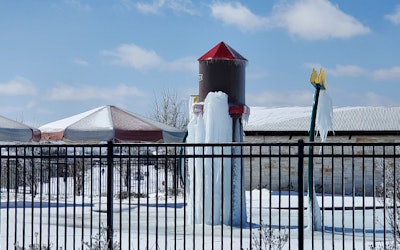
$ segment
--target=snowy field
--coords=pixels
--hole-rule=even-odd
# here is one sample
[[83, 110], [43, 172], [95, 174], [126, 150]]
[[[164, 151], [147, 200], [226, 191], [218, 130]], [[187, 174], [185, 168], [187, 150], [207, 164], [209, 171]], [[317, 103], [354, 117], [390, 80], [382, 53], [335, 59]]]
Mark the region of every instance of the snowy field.
[[[136, 198], [121, 200], [115, 198], [113, 215], [115, 232], [114, 240], [120, 243], [123, 249], [211, 249], [212, 245], [218, 249], [250, 249], [252, 244], [252, 235], [259, 237], [258, 225], [260, 221], [275, 232], [287, 233], [290, 239], [283, 249], [298, 249], [298, 231], [297, 194], [280, 194], [263, 189], [260, 200], [260, 190], [246, 192], [247, 222], [242, 229], [228, 226], [216, 226], [197, 224], [195, 226], [187, 224], [184, 219], [188, 212], [188, 208], [185, 204], [183, 196], [171, 196], [166, 199], [164, 193], [153, 194], [145, 198]], [[5, 209], [7, 201], [3, 192], [0, 211], [1, 215], [0, 242], [1, 249], [13, 249], [14, 241], [21, 245], [25, 236], [25, 246], [33, 238], [35, 244], [36, 238], [31, 236], [38, 232], [42, 239], [42, 244], [47, 245], [48, 239], [53, 245], [52, 249], [84, 249], [81, 242], [90, 240], [90, 236], [98, 233], [99, 225], [106, 225], [106, 198], [74, 197], [76, 198], [59, 197], [58, 206], [55, 196], [49, 200], [47, 196], [32, 198], [26, 195], [26, 207], [21, 206], [21, 202], [16, 203], [12, 193], [9, 198], [10, 210]], [[371, 197], [358, 197], [324, 196], [324, 200], [318, 195], [318, 200], [323, 212], [324, 232], [313, 232], [305, 230], [305, 249], [344, 249], [369, 249], [373, 241], [377, 242], [382, 241], [385, 235], [383, 221], [383, 209], [379, 209], [379, 203], [375, 203]], [[305, 211], [304, 219], [307, 226], [307, 215]], [[333, 205], [340, 210], [331, 210]], [[389, 231], [385, 237], [390, 238]]]

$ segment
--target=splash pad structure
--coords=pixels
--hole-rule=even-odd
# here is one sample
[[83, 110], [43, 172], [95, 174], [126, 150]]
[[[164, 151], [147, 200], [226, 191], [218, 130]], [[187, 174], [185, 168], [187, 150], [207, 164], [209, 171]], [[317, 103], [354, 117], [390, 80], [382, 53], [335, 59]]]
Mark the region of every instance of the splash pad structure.
[[[243, 121], [249, 116], [249, 109], [245, 104], [245, 68], [247, 60], [223, 41], [199, 58], [199, 97], [190, 107], [190, 122], [188, 126], [188, 143], [226, 143], [243, 141]], [[197, 158], [189, 160], [189, 191], [190, 195], [188, 204], [192, 213], [188, 213], [188, 221], [195, 224], [203, 223], [217, 225], [221, 224], [237, 226], [245, 224], [247, 220], [246, 215], [244, 166], [240, 157], [233, 157], [240, 153], [240, 147], [197, 147], [188, 150], [187, 154], [198, 154], [213, 155], [213, 158], [207, 158], [203, 159]]]

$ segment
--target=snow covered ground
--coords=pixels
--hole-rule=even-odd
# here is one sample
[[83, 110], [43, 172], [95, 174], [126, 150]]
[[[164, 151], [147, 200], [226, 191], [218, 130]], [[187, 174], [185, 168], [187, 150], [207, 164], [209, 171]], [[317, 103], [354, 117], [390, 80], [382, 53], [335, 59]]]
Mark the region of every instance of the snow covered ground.
[[[164, 193], [153, 194], [145, 198], [134, 198], [122, 200], [115, 199], [113, 216], [115, 233], [114, 240], [120, 242], [123, 249], [180, 249], [201, 249], [211, 249], [212, 245], [219, 249], [251, 249], [252, 236], [259, 237], [258, 224], [261, 222], [278, 233], [280, 227], [282, 233], [288, 233], [290, 239], [283, 249], [298, 249], [298, 230], [297, 193], [279, 193], [263, 189], [260, 197], [260, 190], [246, 192], [246, 201], [248, 222], [241, 229], [224, 225], [215, 226], [199, 224], [191, 225], [184, 219], [188, 212], [183, 196], [169, 196], [166, 200]], [[87, 197], [59, 197], [59, 204], [54, 197], [48, 200], [48, 196], [31, 198], [27, 196], [25, 208], [20, 201], [15, 203], [14, 194], [9, 195], [8, 210], [4, 208], [8, 205], [3, 192], [0, 211], [1, 215], [0, 242], [1, 249], [12, 249], [15, 241], [21, 246], [25, 236], [26, 246], [36, 232], [42, 236], [42, 244], [47, 245], [48, 241], [60, 249], [82, 249], [81, 241], [90, 241], [90, 236], [98, 233], [99, 224], [106, 225], [106, 197], [100, 197], [93, 198]], [[373, 210], [374, 202], [372, 197], [331, 196], [317, 197], [323, 213], [324, 232], [313, 232], [305, 230], [304, 244], [306, 249], [323, 249], [368, 249], [372, 242], [382, 241], [384, 236], [383, 211], [377, 201]], [[305, 212], [304, 221], [307, 226], [307, 213]], [[332, 203], [338, 210], [332, 211]], [[388, 231], [385, 236], [389, 239], [390, 235]]]

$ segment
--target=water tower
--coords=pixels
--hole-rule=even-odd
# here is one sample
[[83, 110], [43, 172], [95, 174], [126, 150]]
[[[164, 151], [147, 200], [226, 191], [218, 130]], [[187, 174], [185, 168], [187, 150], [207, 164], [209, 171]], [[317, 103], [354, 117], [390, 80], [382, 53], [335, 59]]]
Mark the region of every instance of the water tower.
[[[203, 55], [198, 59], [199, 63], [199, 102], [203, 102], [209, 92], [222, 91], [228, 95], [229, 109], [229, 113], [233, 120], [233, 129], [232, 142], [243, 142], [243, 133], [242, 118], [249, 115], [250, 110], [245, 104], [245, 68], [248, 60], [224, 42], [221, 42]], [[197, 106], [197, 110], [201, 110], [201, 107]]]
[[[248, 60], [224, 42], [221, 42], [214, 47], [199, 58], [199, 101], [193, 105], [193, 112], [203, 112], [203, 103], [209, 93], [219, 91], [223, 92], [228, 96], [229, 114], [232, 120], [232, 142], [243, 142], [243, 119], [249, 115], [250, 110], [245, 104], [245, 68]], [[231, 187], [227, 195], [231, 196], [229, 207], [230, 214], [224, 213], [224, 224], [229, 224], [238, 226], [246, 223], [245, 185], [244, 166], [240, 153], [240, 147], [232, 147], [232, 155], [239, 154], [231, 159], [231, 178], [223, 181], [230, 181]]]

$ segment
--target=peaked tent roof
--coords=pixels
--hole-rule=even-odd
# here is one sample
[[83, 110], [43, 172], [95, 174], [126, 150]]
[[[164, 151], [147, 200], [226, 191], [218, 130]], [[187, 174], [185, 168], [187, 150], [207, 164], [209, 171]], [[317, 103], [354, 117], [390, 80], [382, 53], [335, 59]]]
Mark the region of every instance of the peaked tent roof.
[[[348, 133], [364, 133], [369, 132], [400, 133], [400, 107], [393, 107], [379, 106], [377, 107], [367, 106], [365, 107], [334, 107], [333, 112], [333, 129], [335, 133], [339, 132]], [[294, 132], [304, 132], [308, 133], [310, 125], [312, 107], [283, 107], [277, 108], [251, 107], [250, 115], [247, 123], [244, 127], [245, 132], [287, 133]]]
[[247, 59], [245, 58], [232, 48], [224, 42], [221, 42], [215, 46], [198, 59], [198, 61], [213, 60], [238, 60], [247, 61]]
[[109, 105], [93, 109], [70, 117], [46, 124], [40, 127], [43, 140], [55, 140], [80, 141], [108, 141], [112, 140], [118, 142], [140, 142], [144, 141], [149, 142], [163, 141], [170, 142], [182, 142], [185, 132], [150, 119], [123, 110], [114, 106]]
[[15, 142], [15, 141], [24, 142], [39, 141], [41, 136], [40, 135], [40, 130], [37, 129], [16, 121], [10, 119], [2, 116], [0, 116], [0, 141]]

